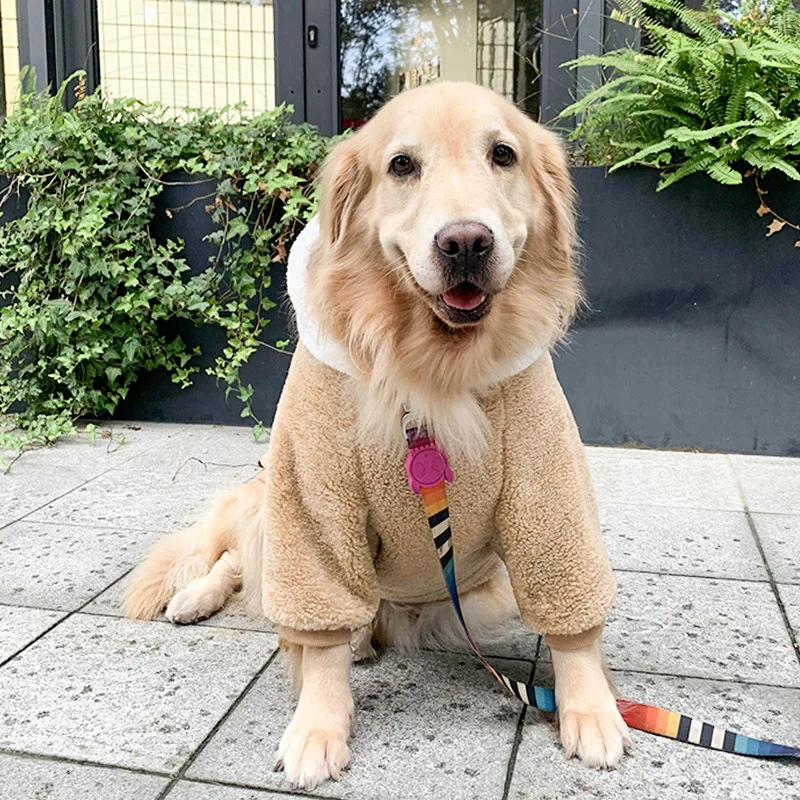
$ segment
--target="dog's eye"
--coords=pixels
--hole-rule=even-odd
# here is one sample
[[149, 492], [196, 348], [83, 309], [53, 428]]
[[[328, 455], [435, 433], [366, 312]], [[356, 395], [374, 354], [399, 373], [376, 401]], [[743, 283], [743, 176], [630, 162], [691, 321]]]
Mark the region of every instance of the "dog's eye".
[[493, 163], [501, 167], [510, 167], [516, 162], [516, 156], [514, 152], [509, 146], [502, 144], [498, 144], [493, 147], [491, 156]]
[[410, 175], [415, 171], [416, 167], [415, 163], [408, 155], [400, 154], [391, 159], [390, 166], [390, 172], [397, 177], [406, 177]]

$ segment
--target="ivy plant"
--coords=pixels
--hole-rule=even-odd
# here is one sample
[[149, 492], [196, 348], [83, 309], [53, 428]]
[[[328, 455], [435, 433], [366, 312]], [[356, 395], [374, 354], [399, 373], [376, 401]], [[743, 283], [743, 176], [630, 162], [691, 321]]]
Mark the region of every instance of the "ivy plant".
[[[187, 387], [198, 370], [198, 350], [190, 350], [180, 337], [167, 334], [167, 321], [179, 319], [223, 329], [227, 342], [209, 370], [225, 392], [238, 398], [242, 416], [253, 418], [256, 437], [264, 431], [251, 409], [253, 386], [242, 382], [239, 371], [258, 347], [272, 346], [264, 332], [273, 303], [267, 298], [272, 263], [284, 261], [291, 238], [313, 213], [315, 205], [314, 177], [331, 144], [314, 129], [290, 123], [290, 109], [283, 107], [249, 118], [240, 107], [214, 111], [190, 110], [174, 119], [161, 107], [130, 99], [110, 100], [99, 93], [83, 97], [69, 110], [64, 104], [67, 81], [55, 96], [25, 91], [0, 130], [0, 177], [6, 184], [0, 196], [0, 210], [19, 195], [25, 199], [27, 210], [21, 218], [0, 223], [0, 452], [49, 443], [66, 434], [75, 434], [78, 417], [110, 417], [136, 381], [149, 371], [163, 367], [177, 384]], [[210, 237], [217, 254], [200, 274], [192, 274], [179, 241], [156, 242], [151, 231], [155, 200], [176, 171], [213, 179], [214, 192], [203, 201], [217, 226]]]
[[[686, 8], [679, 0], [619, 0], [620, 10], [611, 15], [641, 29], [646, 46], [640, 51], [627, 47], [598, 56], [586, 56], [570, 62], [568, 66], [601, 65], [606, 81], [566, 109], [561, 116], [577, 116], [580, 120], [574, 134], [590, 163], [608, 165], [611, 171], [639, 163], [662, 171], [660, 190], [693, 173], [703, 172], [723, 184], [741, 184], [745, 176], [775, 171], [800, 181], [800, 17], [791, 0], [741, 0], [731, 12], [709, 6], [703, 11]], [[661, 23], [666, 13], [676, 21], [672, 27]]]

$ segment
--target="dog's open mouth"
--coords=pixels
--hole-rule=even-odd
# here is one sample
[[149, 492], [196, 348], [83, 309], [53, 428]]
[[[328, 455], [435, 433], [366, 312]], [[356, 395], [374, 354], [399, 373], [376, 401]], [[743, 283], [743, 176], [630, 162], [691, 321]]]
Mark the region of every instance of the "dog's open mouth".
[[447, 321], [456, 324], [468, 324], [477, 322], [487, 313], [491, 305], [492, 296], [475, 284], [464, 281], [450, 288], [438, 297], [438, 308]]

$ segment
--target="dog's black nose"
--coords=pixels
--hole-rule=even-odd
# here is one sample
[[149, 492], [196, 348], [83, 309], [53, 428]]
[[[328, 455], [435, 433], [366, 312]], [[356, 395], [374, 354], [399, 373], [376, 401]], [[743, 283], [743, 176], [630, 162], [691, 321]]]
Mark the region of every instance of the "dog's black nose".
[[440, 255], [452, 262], [460, 263], [468, 269], [483, 263], [488, 257], [492, 250], [494, 242], [493, 235], [490, 229], [481, 223], [473, 222], [459, 222], [446, 225], [435, 235], [434, 240], [435, 247]]

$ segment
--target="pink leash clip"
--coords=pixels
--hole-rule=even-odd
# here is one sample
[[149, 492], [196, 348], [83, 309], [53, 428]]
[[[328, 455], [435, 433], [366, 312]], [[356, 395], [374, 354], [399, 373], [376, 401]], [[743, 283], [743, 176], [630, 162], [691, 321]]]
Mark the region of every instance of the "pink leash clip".
[[414, 493], [419, 494], [422, 488], [431, 488], [444, 480], [450, 483], [455, 479], [446, 455], [439, 447], [433, 439], [427, 436], [427, 432], [423, 429], [418, 430], [411, 427], [411, 415], [407, 412], [403, 418], [403, 431], [408, 443], [408, 453], [405, 464], [409, 485]]

